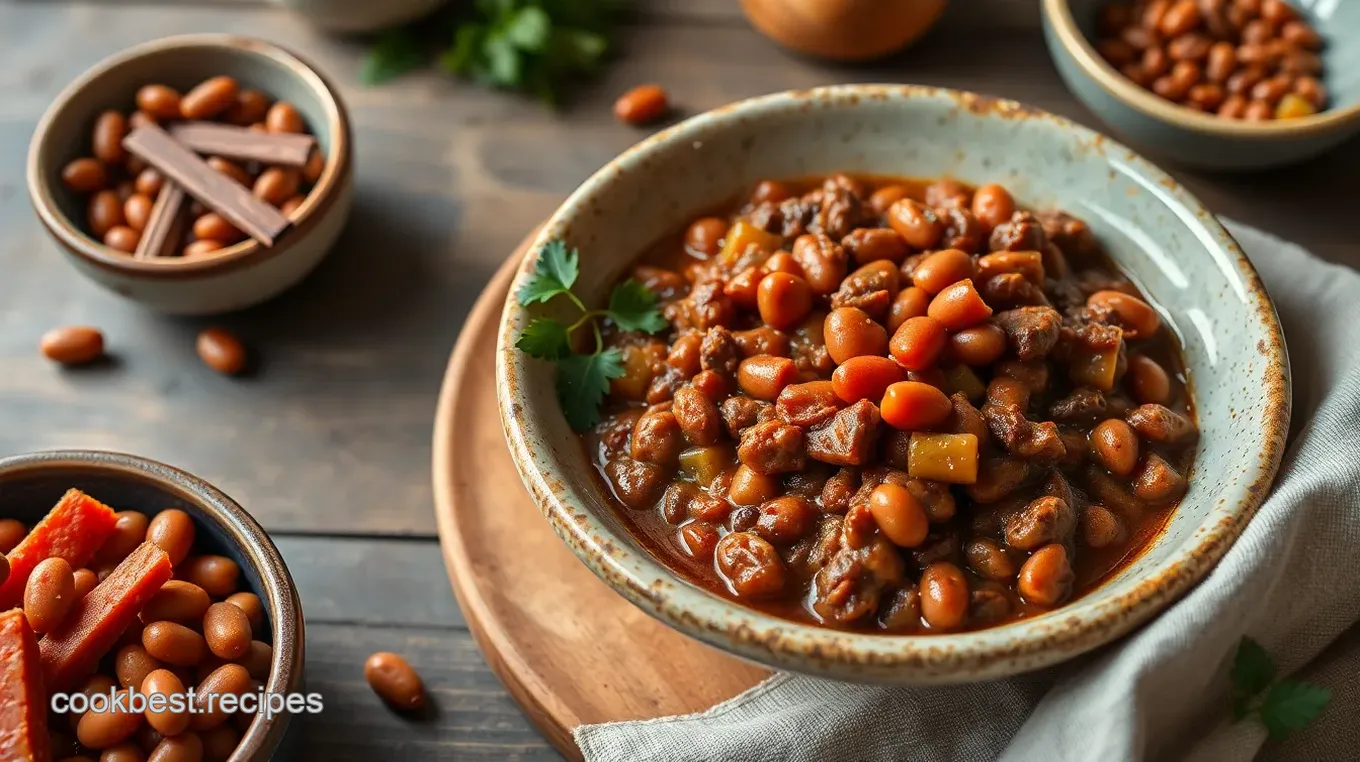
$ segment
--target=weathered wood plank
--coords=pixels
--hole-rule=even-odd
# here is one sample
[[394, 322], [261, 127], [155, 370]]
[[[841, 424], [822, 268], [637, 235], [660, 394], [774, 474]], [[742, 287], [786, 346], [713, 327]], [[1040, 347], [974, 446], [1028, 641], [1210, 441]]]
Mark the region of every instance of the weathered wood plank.
[[[493, 676], [466, 630], [416, 629], [323, 625], [307, 627], [306, 689], [323, 694], [324, 712], [300, 717], [301, 759], [335, 762], [370, 762], [374, 760], [442, 760], [502, 762], [545, 762], [562, 759], [531, 726]], [[422, 676], [431, 704], [430, 711], [412, 720], [389, 710], [369, 688], [362, 674], [366, 657], [379, 649], [401, 653]]]
[[342, 624], [464, 628], [465, 621], [453, 598], [438, 542], [433, 539], [396, 539], [349, 537], [307, 537], [274, 535], [274, 540], [290, 570], [302, 601], [304, 616], [309, 624]]

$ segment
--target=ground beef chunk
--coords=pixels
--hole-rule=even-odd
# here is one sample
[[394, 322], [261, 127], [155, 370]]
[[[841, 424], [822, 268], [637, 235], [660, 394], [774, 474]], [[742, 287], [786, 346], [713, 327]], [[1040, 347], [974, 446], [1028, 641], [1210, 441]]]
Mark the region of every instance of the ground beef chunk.
[[1010, 220], [999, 225], [993, 230], [989, 242], [989, 250], [994, 251], [1004, 250], [1015, 251], [1043, 251], [1048, 242], [1040, 221], [1032, 213], [1025, 211], [1016, 211]]
[[877, 610], [881, 595], [886, 587], [898, 585], [904, 578], [905, 566], [897, 548], [881, 536], [876, 536], [863, 547], [855, 549], [842, 547], [814, 577], [812, 609], [826, 622], [849, 623]]
[[687, 380], [682, 370], [666, 363], [658, 373], [654, 375], [645, 396], [645, 401], [650, 405], [660, 404], [672, 399], [676, 391], [685, 384]]
[[1150, 442], [1172, 445], [1180, 445], [1196, 437], [1198, 433], [1192, 422], [1185, 416], [1159, 404], [1144, 404], [1128, 412], [1124, 418], [1132, 428], [1144, 439]]
[[630, 455], [637, 460], [663, 465], [674, 463], [684, 446], [684, 437], [675, 415], [669, 410], [653, 410], [645, 413], [637, 420], [632, 435]]
[[644, 510], [653, 507], [661, 493], [670, 474], [669, 470], [657, 465], [636, 460], [624, 455], [620, 455], [608, 461], [605, 467], [605, 475], [615, 496], [627, 507], [634, 510]]
[[805, 466], [804, 434], [801, 428], [776, 421], [768, 421], [751, 426], [742, 433], [737, 453], [740, 461], [751, 469], [764, 474], [773, 474], [800, 470]]
[[1021, 486], [1029, 476], [1030, 467], [1026, 461], [1013, 457], [1001, 455], [990, 455], [985, 457], [979, 465], [977, 481], [965, 487], [965, 492], [974, 502], [984, 504], [996, 502], [1009, 495]]
[[883, 629], [899, 632], [910, 632], [919, 629], [921, 625], [920, 598], [918, 587], [909, 583], [907, 587], [895, 589], [883, 597], [878, 618], [879, 624]]
[[1005, 538], [1008, 545], [1021, 551], [1031, 551], [1054, 542], [1065, 542], [1076, 527], [1076, 515], [1072, 507], [1062, 499], [1050, 496], [1045, 496], [1032, 501], [1021, 510], [1009, 516], [1005, 523]]
[[1062, 211], [1045, 211], [1037, 215], [1045, 234], [1051, 242], [1057, 245], [1066, 255], [1082, 260], [1095, 254], [1098, 250], [1098, 244], [1093, 233], [1085, 222]]
[[957, 508], [955, 498], [950, 490], [950, 486], [946, 483], [912, 477], [904, 485], [911, 494], [924, 507], [928, 520], [932, 523], [942, 523], [954, 517]]
[[851, 307], [863, 310], [875, 321], [883, 322], [886, 318], [895, 294], [897, 273], [875, 268], [854, 272], [843, 281], [836, 293], [832, 295], [831, 304], [832, 308]]
[[1113, 348], [1122, 348], [1123, 338], [1123, 330], [1117, 326], [1088, 322], [1067, 322], [1060, 328], [1057, 342], [1053, 351], [1053, 358], [1064, 362], [1081, 353], [1101, 353]]
[[719, 325], [708, 329], [704, 336], [700, 351], [701, 367], [705, 370], [711, 370], [726, 377], [731, 377], [735, 375], [741, 359], [741, 352], [738, 344], [728, 329]]
[[1074, 424], [1093, 423], [1108, 417], [1108, 406], [1104, 396], [1098, 391], [1079, 386], [1068, 395], [1052, 403], [1049, 408], [1049, 415], [1055, 421]]
[[944, 223], [945, 227], [941, 242], [941, 247], [959, 249], [969, 253], [976, 253], [986, 239], [986, 232], [983, 226], [970, 211], [959, 207], [949, 206], [947, 207], [937, 207], [935, 211], [940, 220]]
[[842, 466], [853, 466], [862, 465], [871, 459], [874, 453], [880, 419], [880, 412], [875, 404], [867, 400], [860, 400], [849, 407], [839, 411], [828, 421], [806, 433], [806, 448], [808, 456], [821, 462]]
[[863, 217], [863, 208], [859, 197], [843, 186], [823, 187], [819, 204], [807, 229], [813, 232], [820, 232], [833, 239], [839, 241], [860, 224]]
[[1023, 307], [997, 313], [993, 318], [996, 323], [1006, 334], [1010, 349], [1023, 361], [1041, 359], [1047, 356], [1058, 341], [1062, 325], [1061, 316], [1050, 307]]
[[1008, 452], [1019, 458], [1044, 463], [1049, 463], [1062, 459], [1067, 452], [1054, 422], [1037, 423], [1028, 420], [1020, 409], [1013, 405], [987, 403], [981, 410], [994, 439], [1003, 445]]
[[737, 395], [724, 400], [720, 407], [720, 413], [728, 433], [734, 439], [740, 438], [742, 431], [757, 423], [763, 408], [772, 407], [771, 403], [765, 402], [741, 395]]
[[635, 408], [623, 411], [601, 422], [596, 428], [596, 433], [602, 446], [610, 453], [622, 452], [626, 448], [630, 446], [632, 433], [637, 420], [642, 414], [642, 410]]
[[787, 385], [780, 393], [776, 402], [776, 408], [779, 418], [789, 424], [804, 427], [813, 427], [830, 420], [840, 409], [844, 403], [835, 392], [832, 383], [825, 380]]
[[701, 446], [709, 446], [715, 444], [721, 439], [723, 431], [723, 421], [718, 407], [704, 394], [693, 386], [687, 384], [675, 392], [672, 411], [682, 431], [691, 443]]
[[841, 468], [836, 474], [829, 478], [823, 488], [821, 499], [822, 509], [829, 513], [843, 514], [848, 510], [851, 499], [859, 487], [860, 476], [858, 470], [853, 468]]
[[988, 278], [980, 284], [979, 293], [987, 304], [996, 309], [1008, 309], [1025, 306], [1045, 306], [1050, 303], [1041, 288], [1019, 273], [1001, 273]]
[[708, 330], [718, 326], [729, 326], [735, 317], [735, 307], [723, 290], [724, 283], [720, 280], [713, 279], [696, 284], [689, 297], [693, 304], [693, 322], [699, 329]]
[[838, 516], [824, 516], [810, 533], [786, 549], [784, 559], [788, 570], [801, 580], [808, 580], [825, 566], [840, 549], [842, 518]]

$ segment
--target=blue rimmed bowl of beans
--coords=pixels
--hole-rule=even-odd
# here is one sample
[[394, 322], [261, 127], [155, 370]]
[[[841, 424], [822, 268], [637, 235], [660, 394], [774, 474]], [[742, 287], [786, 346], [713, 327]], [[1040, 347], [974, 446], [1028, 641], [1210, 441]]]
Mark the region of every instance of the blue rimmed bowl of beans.
[[1360, 133], [1360, 8], [1354, 4], [1265, 0], [1043, 0], [1042, 7], [1048, 49], [1061, 76], [1076, 95], [1114, 129], [1134, 143], [1184, 165], [1216, 169], [1248, 170], [1290, 164], [1319, 154]]
[[1217, 220], [1168, 176], [1123, 146], [1080, 126], [1013, 102], [923, 87], [859, 85], [771, 95], [724, 107], [661, 132], [621, 155], [578, 189], [547, 223], [522, 268], [514, 295], [561, 242], [580, 253], [574, 292], [588, 307], [602, 304], [628, 278], [651, 292], [662, 321], [632, 331], [603, 320], [598, 341], [618, 361], [594, 424], [574, 431], [563, 411], [557, 367], [516, 348], [531, 319], [571, 317], [570, 304], [524, 305], [512, 295], [505, 306], [497, 365], [502, 421], [521, 476], [555, 530], [591, 569], [633, 603], [686, 634], [763, 665], [843, 679], [908, 684], [952, 683], [993, 678], [1053, 664], [1108, 642], [1153, 616], [1209, 570], [1250, 519], [1278, 467], [1289, 416], [1288, 360], [1273, 308], [1246, 258]]
[[[118, 758], [267, 760], [285, 755], [295, 739], [290, 713], [225, 712], [220, 704], [204, 704], [204, 695], [299, 694], [303, 683], [303, 622], [296, 590], [279, 553], [260, 526], [236, 502], [200, 479], [163, 464], [129, 455], [91, 451], [54, 451], [0, 458], [0, 545], [7, 567], [0, 590], [0, 617], [27, 630], [42, 684], [24, 693], [39, 708], [22, 727], [5, 727], [6, 737], [48, 747], [42, 758]], [[70, 712], [48, 714], [49, 691], [89, 697], [114, 691], [184, 697], [192, 686], [200, 707], [137, 712], [70, 705]]]

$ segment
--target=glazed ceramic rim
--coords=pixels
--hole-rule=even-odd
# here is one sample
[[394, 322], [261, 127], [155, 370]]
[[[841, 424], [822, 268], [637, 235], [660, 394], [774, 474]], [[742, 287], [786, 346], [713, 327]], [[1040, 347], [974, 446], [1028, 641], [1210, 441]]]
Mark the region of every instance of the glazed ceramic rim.
[[[43, 224], [63, 246], [91, 264], [117, 272], [145, 277], [178, 278], [213, 275], [262, 262], [283, 253], [315, 227], [339, 196], [350, 164], [351, 153], [348, 112], [333, 86], [325, 76], [298, 55], [271, 42], [236, 34], [205, 33], [164, 37], [128, 48], [101, 60], [62, 90], [46, 111], [31, 138], [27, 166], [27, 182], [33, 206]], [[280, 66], [317, 95], [325, 113], [325, 127], [332, 141], [322, 173], [292, 219], [292, 225], [268, 248], [250, 238], [196, 258], [168, 257], [141, 260], [102, 244], [65, 216], [56, 204], [49, 173], [42, 171], [61, 156], [67, 147], [48, 144], [49, 127], [58, 119], [71, 116], [65, 113], [74, 96], [119, 67], [144, 56], [170, 50], [197, 48], [233, 50], [264, 58]]]
[[[303, 676], [305, 628], [296, 587], [277, 548], [261, 526], [240, 505], [212, 485], [184, 471], [153, 460], [122, 453], [93, 450], [53, 450], [0, 458], [0, 483], [69, 473], [110, 477], [125, 481], [147, 483], [197, 508], [222, 531], [252, 565], [263, 585], [265, 598], [271, 615], [272, 663], [265, 691], [282, 694], [297, 693], [302, 689]], [[286, 712], [265, 720], [258, 715], [243, 735], [231, 759], [236, 760], [269, 760], [280, 747], [292, 717]]]
[[[1284, 451], [1291, 406], [1288, 359], [1278, 318], [1262, 283], [1244, 253], [1215, 217], [1166, 173], [1121, 144], [1069, 120], [1014, 102], [953, 90], [907, 85], [846, 85], [760, 96], [696, 116], [642, 141], [603, 167], [568, 198], [537, 235], [507, 296], [499, 330], [496, 368], [500, 414], [514, 461], [525, 484], [558, 535], [594, 573], [639, 607], [684, 633], [735, 654], [776, 667], [846, 679], [917, 684], [944, 684], [1001, 677], [1057, 663], [1109, 642], [1150, 618], [1204, 576], [1224, 554], [1266, 497]], [[647, 166], [653, 157], [671, 147], [708, 139], [709, 133], [785, 114], [814, 101], [826, 101], [841, 109], [868, 102], [952, 99], [957, 109], [1015, 119], [1041, 119], [1106, 156], [1117, 155], [1122, 171], [1140, 176], [1205, 242], [1219, 247], [1252, 300], [1246, 307], [1263, 334], [1266, 396], [1257, 459], [1245, 465], [1240, 499], [1230, 505], [1220, 500], [1199, 524], [1194, 536], [1117, 596], [1086, 596], [1046, 614], [981, 631], [936, 635], [887, 635], [845, 632], [776, 618], [703, 590], [684, 579], [578, 504], [554, 472], [565, 470], [550, 448], [535, 452], [529, 442], [542, 439], [537, 422], [523, 414], [523, 383], [532, 359], [512, 347], [528, 313], [513, 297], [533, 270], [537, 254], [548, 241], [561, 236], [618, 174]]]
[[1059, 40], [1086, 74], [1111, 96], [1147, 116], [1198, 132], [1221, 136], [1264, 140], [1328, 132], [1338, 127], [1360, 122], [1360, 102], [1339, 108], [1330, 108], [1314, 115], [1295, 119], [1254, 122], [1225, 119], [1174, 104], [1140, 87], [1122, 75], [1100, 55], [1077, 27], [1068, 0], [1043, 0], [1042, 8]]

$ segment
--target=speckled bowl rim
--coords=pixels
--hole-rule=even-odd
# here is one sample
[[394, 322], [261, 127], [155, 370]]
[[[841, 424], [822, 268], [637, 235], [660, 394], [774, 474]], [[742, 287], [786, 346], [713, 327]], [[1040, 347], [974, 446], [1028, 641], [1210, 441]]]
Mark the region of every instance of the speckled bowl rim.
[[[351, 162], [350, 120], [347, 109], [329, 80], [302, 57], [272, 42], [238, 34], [200, 33], [165, 37], [142, 43], [112, 54], [87, 70], [58, 94], [36, 126], [28, 151], [26, 177], [31, 201], [41, 222], [67, 249], [88, 262], [105, 269], [141, 277], [182, 278], [216, 275], [249, 266], [285, 253], [317, 226], [342, 192]], [[50, 186], [50, 174], [43, 170], [54, 154], [62, 154], [68, 147], [48, 145], [48, 128], [71, 99], [98, 78], [137, 58], [178, 48], [212, 48], [234, 50], [261, 57], [280, 65], [317, 94], [325, 112], [325, 124], [332, 143], [321, 175], [298, 209], [290, 227], [268, 248], [250, 238], [202, 256], [189, 258], [169, 257], [140, 260], [102, 244], [61, 212]]]
[[[593, 572], [634, 604], [682, 632], [734, 654], [769, 666], [850, 680], [907, 684], [946, 684], [1002, 677], [1058, 663], [1111, 641], [1152, 617], [1204, 576], [1231, 546], [1267, 495], [1285, 448], [1291, 405], [1287, 350], [1274, 306], [1249, 260], [1217, 219], [1171, 177], [1123, 145], [1064, 118], [1011, 101], [952, 90], [910, 85], [847, 85], [773, 94], [742, 101], [692, 118], [653, 135], [617, 157], [580, 186], [552, 216], [534, 240], [510, 290], [499, 327], [496, 369], [500, 414], [511, 453], [522, 479], [555, 531]], [[1009, 119], [1044, 120], [1086, 147], [1121, 163], [1121, 170], [1141, 177], [1148, 187], [1158, 187], [1162, 198], [1206, 245], [1214, 245], [1233, 264], [1251, 303], [1247, 306], [1263, 336], [1265, 406], [1256, 461], [1244, 464], [1240, 501], [1219, 501], [1201, 522], [1193, 537], [1119, 596], [1088, 595], [1050, 613], [982, 631], [939, 635], [885, 635], [850, 633], [791, 622], [756, 611], [695, 587], [613, 530], [572, 498], [571, 490], [554, 474], [566, 471], [549, 447], [537, 452], [529, 442], [542, 439], [539, 422], [524, 414], [523, 379], [535, 361], [512, 347], [529, 314], [513, 298], [534, 267], [538, 251], [552, 238], [563, 236], [573, 218], [588, 213], [593, 196], [630, 168], [643, 166], [666, 146], [691, 144], [712, 132], [822, 102], [847, 109], [864, 102], [916, 98], [953, 100], [957, 109]]]
[[[305, 627], [296, 587], [277, 548], [261, 526], [238, 503], [212, 485], [184, 471], [156, 461], [122, 453], [93, 450], [51, 450], [0, 458], [0, 483], [65, 473], [95, 475], [124, 481], [148, 483], [205, 513], [253, 565], [262, 585], [270, 616], [273, 653], [270, 674], [264, 689], [271, 693], [287, 694], [301, 692], [303, 683]], [[267, 720], [260, 715], [244, 733], [230, 759], [234, 762], [265, 762], [279, 750], [294, 718], [286, 712]]]
[[1058, 39], [1085, 73], [1112, 97], [1149, 117], [1197, 132], [1227, 137], [1266, 140], [1332, 132], [1339, 128], [1360, 123], [1360, 102], [1338, 108], [1330, 108], [1314, 115], [1295, 119], [1254, 122], [1221, 118], [1176, 105], [1135, 84], [1120, 73], [1101, 56], [1077, 26], [1068, 0], [1042, 0], [1042, 9]]

